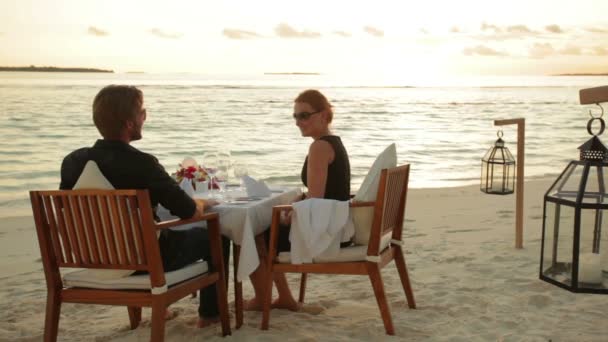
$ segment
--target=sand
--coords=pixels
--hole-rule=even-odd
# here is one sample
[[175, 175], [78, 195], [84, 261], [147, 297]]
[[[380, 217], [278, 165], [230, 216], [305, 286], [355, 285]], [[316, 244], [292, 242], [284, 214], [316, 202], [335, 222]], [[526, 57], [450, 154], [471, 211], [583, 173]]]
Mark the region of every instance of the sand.
[[[476, 186], [438, 189], [412, 189], [408, 197], [404, 235], [407, 262], [418, 308], [414, 310], [408, 308], [394, 264], [385, 267], [382, 272], [396, 330], [396, 337], [386, 336], [369, 281], [366, 277], [309, 275], [305, 312], [296, 313], [283, 310], [272, 310], [269, 331], [260, 331], [261, 313], [246, 312], [243, 327], [224, 340], [242, 341], [282, 341], [286, 339], [297, 341], [334, 340], [484, 341], [608, 341], [608, 296], [571, 293], [538, 279], [543, 197], [552, 180], [526, 181], [525, 200], [524, 249], [514, 249], [515, 196], [485, 196]], [[42, 340], [46, 289], [32, 217], [2, 218], [0, 233], [0, 341], [37, 341]], [[146, 341], [149, 337], [150, 311], [144, 309], [142, 325], [137, 330], [129, 331], [127, 311], [122, 307], [63, 304], [59, 329], [59, 341]], [[166, 323], [166, 341], [195, 341], [222, 340], [219, 326], [200, 329], [194, 329], [198, 299], [185, 298], [172, 306], [179, 316]], [[252, 296], [251, 283], [244, 282], [245, 298]], [[294, 293], [299, 276], [289, 276]], [[229, 300], [233, 318], [233, 289], [230, 285]]]

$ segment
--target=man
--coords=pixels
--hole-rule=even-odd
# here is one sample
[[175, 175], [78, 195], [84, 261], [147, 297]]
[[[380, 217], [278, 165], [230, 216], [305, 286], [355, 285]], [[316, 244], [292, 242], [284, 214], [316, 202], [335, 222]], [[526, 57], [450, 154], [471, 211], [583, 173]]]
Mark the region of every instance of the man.
[[[116, 189], [148, 189], [152, 205], [155, 209], [159, 202], [173, 214], [183, 219], [201, 217], [206, 207], [217, 205], [215, 201], [194, 200], [184, 192], [165, 170], [154, 156], [140, 151], [129, 144], [142, 138], [142, 129], [147, 115], [143, 102], [143, 93], [134, 86], [111, 85], [105, 87], [96, 95], [93, 105], [93, 120], [103, 139], [98, 140], [92, 147], [78, 149], [65, 157], [62, 164], [60, 189], [72, 189], [89, 159], [95, 161], [103, 174]], [[169, 271], [181, 268], [199, 259], [211, 260], [207, 229], [193, 228], [183, 231], [163, 230], [159, 238], [159, 244], [164, 270]], [[203, 327], [219, 321], [219, 313], [215, 285], [201, 289], [198, 326]], [[229, 240], [222, 236], [222, 244], [226, 278], [228, 274]]]

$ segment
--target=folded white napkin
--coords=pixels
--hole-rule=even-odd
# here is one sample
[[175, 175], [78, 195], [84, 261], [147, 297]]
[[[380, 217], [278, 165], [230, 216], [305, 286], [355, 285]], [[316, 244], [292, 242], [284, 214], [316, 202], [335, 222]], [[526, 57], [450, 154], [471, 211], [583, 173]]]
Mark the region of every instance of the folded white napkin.
[[252, 197], [267, 197], [271, 195], [271, 191], [265, 183], [264, 181], [258, 181], [251, 177], [246, 175], [247, 176], [243, 176], [243, 181], [246, 188], [247, 196]]
[[193, 197], [195, 191], [192, 184], [192, 180], [185, 178], [183, 178], [179, 185], [190, 197]]

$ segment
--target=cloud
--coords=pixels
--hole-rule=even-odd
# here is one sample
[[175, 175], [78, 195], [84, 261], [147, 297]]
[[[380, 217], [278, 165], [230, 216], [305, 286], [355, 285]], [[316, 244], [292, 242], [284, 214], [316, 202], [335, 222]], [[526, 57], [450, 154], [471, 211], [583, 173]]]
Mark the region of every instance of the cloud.
[[261, 38], [262, 36], [255, 32], [237, 29], [233, 29], [227, 28], [222, 31], [223, 35], [230, 39], [242, 40], [258, 38]]
[[582, 55], [582, 50], [580, 47], [576, 46], [569, 46], [567, 47], [566, 47], [557, 51], [559, 54], [566, 55]]
[[149, 33], [157, 37], [165, 39], [178, 39], [182, 37], [182, 33], [170, 33], [160, 30], [162, 29], [157, 28], [153, 28], [147, 31]]
[[377, 28], [370, 26], [365, 26], [363, 29], [365, 32], [375, 37], [383, 37], [385, 32]]
[[491, 30], [495, 32], [495, 33], [499, 33], [502, 32], [501, 28], [498, 27], [498, 26], [491, 24], [487, 24], [486, 22], [482, 22], [481, 29], [482, 31], [486, 31]]
[[564, 33], [563, 29], [558, 25], [554, 24], [550, 25], [545, 26], [545, 30], [552, 33]]
[[526, 36], [536, 36], [540, 32], [537, 32], [524, 25], [513, 25], [502, 27], [484, 22], [481, 25], [481, 34], [473, 35], [472, 34], [471, 38], [477, 39], [485, 41], [492, 41], [490, 40], [499, 41], [513, 39], [518, 39], [522, 38]]
[[593, 55], [598, 56], [608, 56], [608, 48], [601, 46], [597, 46], [592, 49], [593, 51]]
[[608, 33], [608, 29], [596, 27], [591, 27], [584, 29], [588, 32], [595, 33]]
[[337, 35], [341, 37], [345, 37], [345, 38], [353, 36], [351, 34], [351, 33], [344, 31], [333, 31], [333, 34]]
[[468, 47], [464, 49], [463, 50], [463, 54], [469, 56], [477, 55], [482, 56], [508, 56], [508, 54], [504, 52], [498, 51], [483, 45], [478, 45], [474, 47]]
[[108, 32], [99, 28], [93, 26], [89, 26], [87, 32], [90, 35], [101, 37], [104, 36], [108, 36], [109, 34]]
[[321, 33], [306, 30], [302, 31], [298, 31], [293, 28], [285, 23], [281, 23], [275, 27], [275, 32], [278, 36], [282, 38], [317, 38], [321, 37]]
[[534, 33], [536, 33], [527, 27], [528, 26], [522, 25], [511, 25], [513, 26], [508, 26], [506, 29], [507, 32], [515, 34], [519, 34], [521, 35]]
[[555, 50], [553, 47], [550, 43], [535, 43], [529, 50], [529, 57], [534, 58], [541, 59], [548, 56], [553, 55], [557, 52]]

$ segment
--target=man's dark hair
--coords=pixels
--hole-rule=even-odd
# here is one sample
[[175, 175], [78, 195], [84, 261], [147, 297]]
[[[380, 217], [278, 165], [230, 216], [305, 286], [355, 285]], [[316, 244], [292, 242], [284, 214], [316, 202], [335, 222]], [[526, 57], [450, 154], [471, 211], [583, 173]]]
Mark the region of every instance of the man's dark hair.
[[126, 126], [126, 122], [135, 120], [143, 102], [143, 92], [134, 86], [120, 85], [109, 85], [100, 90], [96, 96], [93, 103], [93, 119], [96, 126], [101, 135], [107, 139], [112, 139], [119, 138], [122, 130]]

